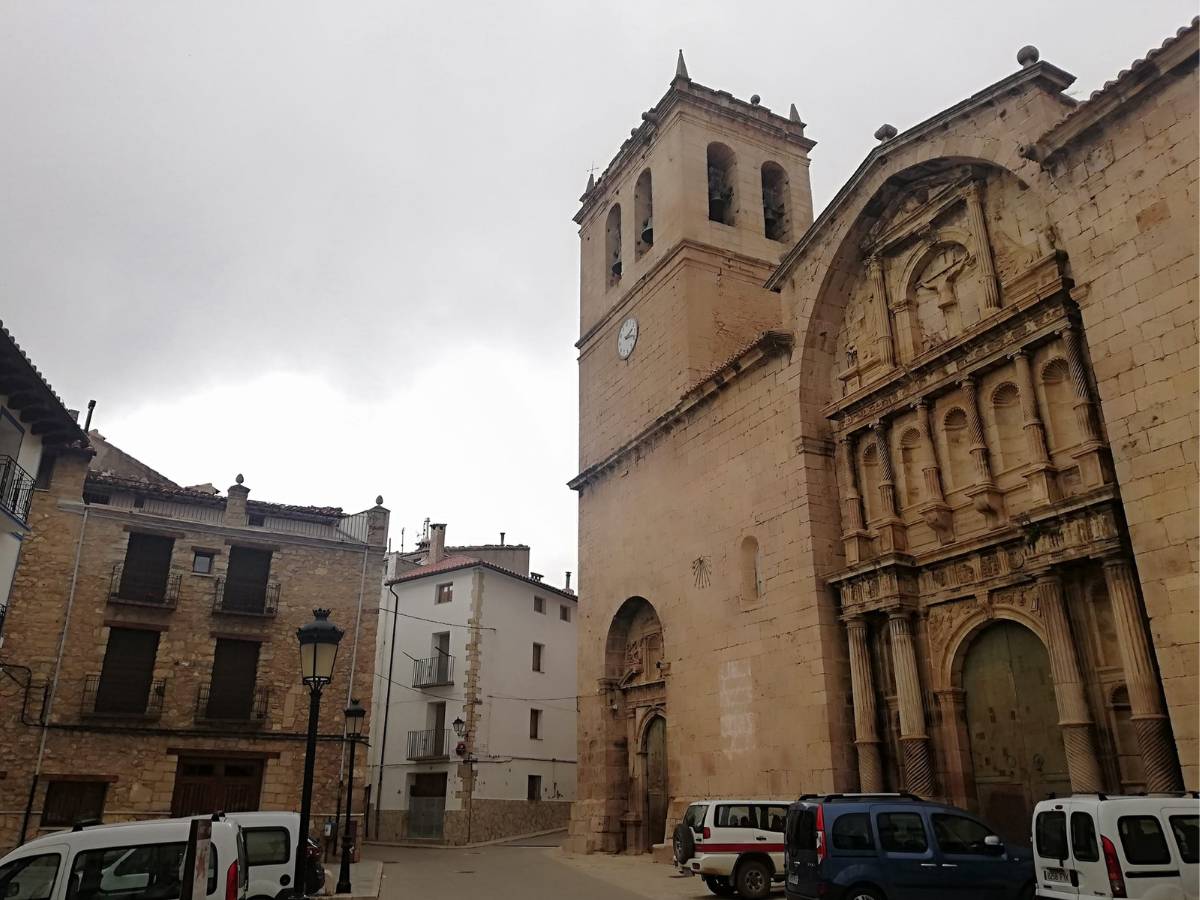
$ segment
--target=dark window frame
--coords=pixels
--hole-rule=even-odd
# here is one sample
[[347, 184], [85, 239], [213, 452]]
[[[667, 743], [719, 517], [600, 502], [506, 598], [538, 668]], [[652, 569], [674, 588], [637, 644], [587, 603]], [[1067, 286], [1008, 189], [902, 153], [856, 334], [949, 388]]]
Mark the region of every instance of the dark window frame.
[[[1200, 824], [1200, 818], [1194, 813], [1168, 815], [1168, 821], [1181, 859], [1184, 863], [1193, 865], [1200, 862]], [[1181, 840], [1181, 831], [1184, 827], [1190, 827], [1192, 832], [1192, 843], [1188, 844], [1185, 840]], [[1190, 826], [1183, 826], [1178, 820], [1190, 820]]]
[[[864, 811], [843, 813], [835, 819], [830, 830], [830, 845], [832, 849], [846, 854], [865, 853], [875, 854], [877, 850], [875, 837], [871, 827], [870, 814]], [[861, 823], [865, 826], [865, 830], [867, 842], [867, 846], [842, 846], [839, 842], [839, 837], [851, 837], [844, 832], [839, 833], [839, 828], [843, 823], [847, 825]]]
[[527, 774], [527, 802], [539, 802], [542, 798], [542, 776], [539, 774]]
[[569, 623], [572, 621], [572, 611], [570, 606], [566, 604], [560, 604], [560, 620]]
[[[1067, 815], [1064, 810], [1047, 810], [1037, 814], [1034, 823], [1034, 844], [1038, 856], [1048, 859], [1064, 860], [1069, 858]], [[1049, 833], [1053, 826], [1055, 834]], [[1052, 846], [1050, 840], [1055, 842]]]
[[436, 585], [435, 590], [435, 605], [452, 602], [453, 598], [453, 581]]
[[540, 596], [535, 595], [533, 599], [533, 608], [535, 613], [545, 615], [546, 613], [545, 602], [545, 598]]
[[[245, 840], [245, 849], [247, 860], [247, 866], [283, 865], [291, 862], [291, 835], [287, 828], [279, 826], [260, 826], [256, 827], [246, 827], [242, 829]], [[252, 836], [270, 832], [281, 832], [284, 837], [283, 841], [284, 859], [261, 860], [257, 861], [252, 858], [251, 844], [250, 840]]]
[[[82, 820], [102, 818], [109, 784], [109, 779], [55, 779], [51, 776], [48, 780], [46, 793], [42, 806], [41, 825], [45, 827], [69, 827]], [[88, 791], [98, 792], [98, 798], [86, 796]], [[65, 793], [64, 797], [57, 797], [58, 792]], [[90, 807], [86, 801], [92, 801]]]
[[[880, 848], [886, 853], [900, 854], [921, 855], [928, 853], [930, 849], [930, 837], [925, 820], [921, 813], [915, 811], [889, 810], [875, 813], [875, 829], [878, 835]], [[895, 846], [888, 845], [891, 838], [891, 829], [885, 827], [881, 820], [887, 818], [889, 822], [894, 818], [899, 818], [911, 817], [916, 819], [920, 826], [920, 833], [923, 839], [923, 844], [922, 848]]]
[[532, 642], [532, 649], [531, 671], [538, 673], [545, 673], [545, 644], [537, 642]]
[[[1070, 847], [1074, 859], [1083, 862], [1099, 862], [1101, 858], [1100, 852], [1099, 841], [1094, 819], [1090, 813], [1082, 810], [1076, 810], [1071, 812], [1069, 824]], [[1080, 826], [1086, 821], [1086, 828]]]
[[[969, 816], [958, 813], [938, 812], [930, 814], [930, 823], [938, 849], [944, 856], [982, 856], [988, 854], [988, 845], [983, 841], [994, 833], [990, 828], [981, 822]], [[950, 848], [943, 845], [942, 834], [939, 830], [939, 822], [947, 819], [960, 819], [978, 828], [983, 833], [978, 843], [961, 850], [952, 844]]]
[[529, 734], [531, 740], [542, 740], [543, 722], [543, 710], [538, 708], [530, 708]]
[[[213, 551], [194, 551], [191, 573], [202, 575], [212, 575], [215, 564], [216, 553]], [[197, 567], [197, 562], [201, 559], [207, 559], [207, 568], [202, 570]]]

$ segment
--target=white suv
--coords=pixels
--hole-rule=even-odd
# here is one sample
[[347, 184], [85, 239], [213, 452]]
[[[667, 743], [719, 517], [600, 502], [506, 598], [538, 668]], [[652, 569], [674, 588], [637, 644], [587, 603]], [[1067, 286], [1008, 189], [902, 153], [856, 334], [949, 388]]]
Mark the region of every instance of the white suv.
[[1095, 896], [1127, 897], [1133, 900], [1180, 900], [1200, 897], [1200, 800], [1195, 792], [1185, 795], [1127, 795], [1086, 794], [1038, 802], [1033, 817], [1033, 847], [1038, 897], [1047, 900], [1072, 900]]
[[721, 800], [696, 801], [689, 806], [682, 822], [673, 833], [674, 862], [682, 873], [700, 876], [710, 891], [718, 896], [729, 897], [737, 894], [749, 900], [759, 900], [769, 895], [773, 882], [782, 882], [784, 877], [784, 832], [789, 800]]

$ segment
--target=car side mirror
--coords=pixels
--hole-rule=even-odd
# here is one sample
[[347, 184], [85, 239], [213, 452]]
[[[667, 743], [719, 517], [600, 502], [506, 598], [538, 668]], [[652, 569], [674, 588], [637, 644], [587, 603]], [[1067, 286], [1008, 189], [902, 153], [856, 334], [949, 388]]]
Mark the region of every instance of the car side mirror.
[[996, 835], [987, 835], [984, 839], [984, 844], [985, 852], [994, 855], [999, 855], [1003, 853], [1005, 848], [1001, 839]]

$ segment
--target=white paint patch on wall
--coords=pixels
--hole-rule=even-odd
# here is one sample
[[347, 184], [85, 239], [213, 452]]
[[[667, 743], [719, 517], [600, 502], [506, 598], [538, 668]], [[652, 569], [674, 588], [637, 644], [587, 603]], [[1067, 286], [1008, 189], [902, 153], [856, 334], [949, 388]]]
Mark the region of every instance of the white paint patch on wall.
[[752, 709], [754, 692], [751, 659], [726, 661], [718, 670], [718, 692], [722, 749], [727, 758], [752, 750], [755, 739], [755, 715]]

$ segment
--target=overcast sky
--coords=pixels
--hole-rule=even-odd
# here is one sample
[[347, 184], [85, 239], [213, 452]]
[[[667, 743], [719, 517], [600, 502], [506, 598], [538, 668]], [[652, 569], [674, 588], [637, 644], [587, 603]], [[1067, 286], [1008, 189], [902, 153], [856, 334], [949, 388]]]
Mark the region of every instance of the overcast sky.
[[816, 209], [822, 208], [873, 145], [872, 132], [885, 120], [903, 130], [1017, 69], [1016, 50], [1026, 42], [1079, 79], [1071, 92], [1082, 98], [1190, 20], [1195, 0], [1023, 3], [707, 2], [312, 3], [308, 2], [4, 2], [0, 11], [0, 316], [70, 407], [98, 399], [95, 424], [111, 441], [181, 483], [231, 484], [240, 471], [257, 499], [364, 509], [381, 493], [392, 512], [392, 543], [409, 545], [425, 516], [449, 523], [449, 543], [495, 541], [500, 531], [533, 547], [533, 568], [557, 584], [575, 566], [576, 501], [564, 483], [576, 473], [577, 203], [591, 163], [603, 167], [668, 85], [681, 46], [694, 80], [782, 111], [794, 101], [816, 142], [811, 169]]

